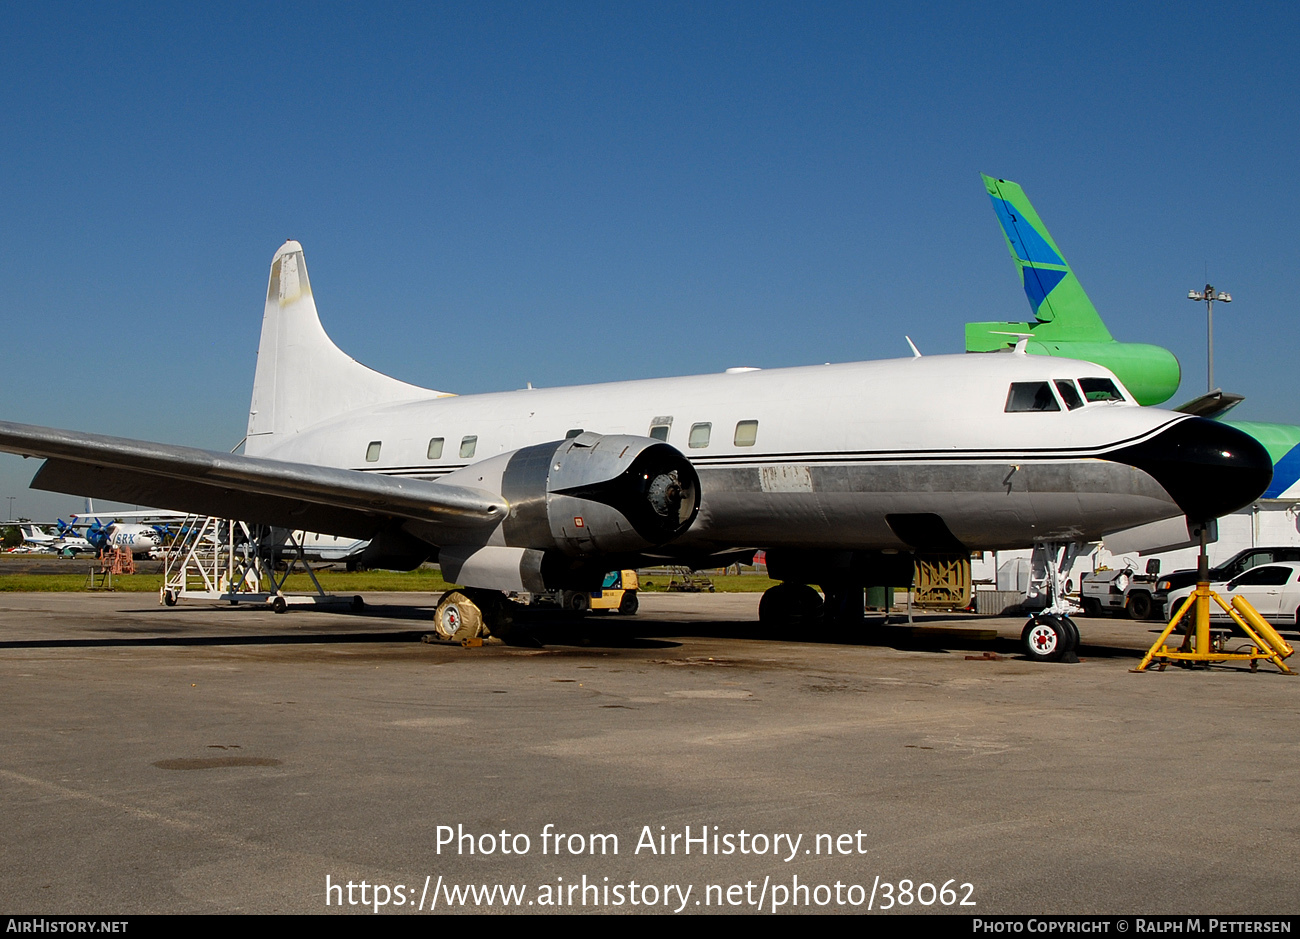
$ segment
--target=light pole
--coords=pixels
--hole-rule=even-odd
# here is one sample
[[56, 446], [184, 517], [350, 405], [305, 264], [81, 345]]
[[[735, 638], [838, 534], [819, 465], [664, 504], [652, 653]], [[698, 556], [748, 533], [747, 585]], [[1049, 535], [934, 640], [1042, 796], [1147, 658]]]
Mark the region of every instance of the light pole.
[[9, 516], [10, 520], [13, 520], [13, 504], [16, 498], [16, 497], [11, 496], [7, 497], [9, 504]]
[[1232, 298], [1228, 293], [1220, 291], [1217, 295], [1212, 285], [1206, 284], [1203, 291], [1191, 290], [1188, 295], [1188, 299], [1205, 302], [1207, 307], [1207, 392], [1212, 392], [1214, 388], [1213, 369], [1213, 331], [1212, 310], [1213, 302], [1217, 300], [1226, 303], [1231, 302]]

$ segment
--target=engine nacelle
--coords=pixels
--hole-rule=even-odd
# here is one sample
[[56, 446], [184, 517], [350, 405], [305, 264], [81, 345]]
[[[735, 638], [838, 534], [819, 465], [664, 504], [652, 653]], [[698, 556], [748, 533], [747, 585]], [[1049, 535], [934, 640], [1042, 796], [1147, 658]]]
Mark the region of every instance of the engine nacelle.
[[632, 554], [673, 541], [691, 526], [700, 508], [699, 478], [690, 462], [674, 447], [651, 438], [628, 435], [601, 435], [587, 432], [570, 439], [531, 446], [482, 461], [443, 477], [443, 481], [500, 493], [510, 506], [508, 516], [485, 544], [559, 552], [571, 557]]

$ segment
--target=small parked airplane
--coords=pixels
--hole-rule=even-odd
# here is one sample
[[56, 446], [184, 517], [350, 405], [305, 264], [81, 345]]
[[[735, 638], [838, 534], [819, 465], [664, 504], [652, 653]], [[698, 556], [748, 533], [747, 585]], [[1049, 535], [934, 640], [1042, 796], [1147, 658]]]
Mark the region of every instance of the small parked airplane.
[[[770, 575], [782, 582], [764, 595], [759, 619], [771, 629], [795, 632], [822, 624], [821, 585], [829, 612], [861, 616], [863, 586], [910, 584], [914, 555], [1096, 540], [1111, 531], [1185, 514], [1195, 524], [1232, 511], [1258, 497], [1272, 478], [1268, 453], [1251, 437], [1211, 420], [1140, 406], [1113, 372], [1089, 362], [1026, 355], [1023, 340], [1009, 354], [937, 356], [780, 369], [737, 369], [712, 375], [458, 396], [414, 386], [373, 371], [340, 351], [321, 327], [300, 244], [289, 240], [272, 261], [244, 455], [0, 422], [0, 449], [47, 459], [31, 483], [36, 488], [142, 503], [368, 540], [371, 564], [396, 567], [436, 557], [447, 580], [464, 586], [444, 595], [435, 614], [435, 630], [451, 639], [506, 629], [510, 619], [503, 591], [596, 590], [607, 571], [661, 563], [719, 566], [765, 550]], [[1069, 652], [1079, 637], [1067, 620], [1048, 615], [1028, 624], [1024, 638], [1030, 656], [1053, 660]]]

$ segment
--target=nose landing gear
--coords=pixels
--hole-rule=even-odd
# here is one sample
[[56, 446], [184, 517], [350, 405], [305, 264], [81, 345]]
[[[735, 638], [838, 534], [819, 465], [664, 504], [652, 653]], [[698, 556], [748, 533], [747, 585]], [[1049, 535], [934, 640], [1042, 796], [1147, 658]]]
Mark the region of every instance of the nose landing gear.
[[[1033, 661], [1078, 663], [1077, 650], [1080, 643], [1080, 632], [1070, 614], [1078, 611], [1065, 596], [1064, 580], [1080, 548], [1079, 543], [1042, 543], [1035, 551], [1042, 554], [1046, 573], [1045, 582], [1048, 604], [1044, 610], [1032, 615], [1022, 631], [1021, 641], [1028, 657]], [[1036, 555], [1034, 564], [1037, 568], [1039, 559]]]

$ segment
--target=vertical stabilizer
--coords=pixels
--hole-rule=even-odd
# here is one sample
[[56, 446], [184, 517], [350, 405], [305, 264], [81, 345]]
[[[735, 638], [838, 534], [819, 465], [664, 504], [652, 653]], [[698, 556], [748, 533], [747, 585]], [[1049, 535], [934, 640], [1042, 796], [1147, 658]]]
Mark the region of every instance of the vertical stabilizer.
[[1169, 399], [1180, 385], [1181, 371], [1176, 357], [1164, 348], [1150, 344], [1118, 342], [1112, 336], [1019, 184], [986, 176], [982, 176], [1034, 317], [1033, 322], [996, 322], [966, 323], [965, 332], [967, 352], [991, 352], [1009, 349], [1023, 339], [1026, 353], [1065, 357], [1099, 363], [1116, 373], [1141, 405], [1154, 405]]
[[276, 252], [271, 267], [244, 452], [252, 456], [264, 453], [283, 438], [348, 411], [374, 405], [440, 397], [442, 393], [399, 381], [360, 364], [337, 347], [323, 329], [316, 309], [300, 243], [290, 240]]
[[983, 179], [1016, 266], [1032, 312], [1038, 323], [1052, 326], [1033, 330], [1036, 336], [1043, 339], [1068, 338], [1077, 340], [1108, 341], [1113, 338], [1021, 187], [1016, 183], [983, 175]]

